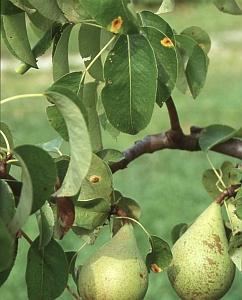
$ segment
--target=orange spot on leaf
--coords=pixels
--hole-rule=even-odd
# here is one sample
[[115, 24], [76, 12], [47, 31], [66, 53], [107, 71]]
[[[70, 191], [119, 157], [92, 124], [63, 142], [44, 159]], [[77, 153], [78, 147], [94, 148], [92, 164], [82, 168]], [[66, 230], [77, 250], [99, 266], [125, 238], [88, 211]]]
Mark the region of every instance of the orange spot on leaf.
[[162, 272], [162, 269], [155, 264], [151, 264], [151, 269], [154, 273], [158, 273]]
[[89, 178], [90, 182], [94, 183], [98, 183], [100, 181], [101, 177], [96, 175], [93, 175]]
[[174, 45], [172, 41], [167, 37], [165, 37], [162, 41], [161, 39], [161, 44], [166, 47], [173, 47]]
[[121, 17], [119, 15], [119, 17], [113, 20], [111, 24], [111, 28], [110, 31], [114, 33], [119, 33], [119, 31], [122, 25], [123, 21]]
[[203, 49], [205, 48], [204, 44], [201, 43], [201, 44], [198, 45]]

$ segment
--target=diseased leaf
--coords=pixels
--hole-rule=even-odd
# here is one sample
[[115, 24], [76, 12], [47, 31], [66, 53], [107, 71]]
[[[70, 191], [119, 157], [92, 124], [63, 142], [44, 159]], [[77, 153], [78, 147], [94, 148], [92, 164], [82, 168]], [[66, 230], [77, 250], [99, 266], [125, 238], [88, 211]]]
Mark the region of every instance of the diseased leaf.
[[111, 0], [107, 1], [93, 0], [92, 1], [86, 0], [79, 0], [83, 6], [98, 23], [108, 30], [116, 34], [136, 34], [139, 32], [139, 28], [136, 15], [135, 10], [131, 1], [129, 0]]
[[64, 180], [59, 190], [55, 192], [53, 196], [72, 196], [77, 194], [81, 186], [82, 181], [86, 175], [90, 166], [92, 151], [88, 132], [84, 118], [80, 110], [74, 102], [69, 98], [64, 95], [50, 91], [46, 91], [45, 94], [51, 102], [55, 103], [58, 108], [61, 112], [65, 120], [66, 125], [68, 130], [71, 153], [71, 158], [69, 166]]
[[112, 50], [109, 52], [105, 62], [104, 68], [105, 86], [102, 90], [101, 96], [106, 115], [113, 127], [123, 132], [131, 134], [136, 134], [143, 129], [149, 124], [153, 111], [156, 98], [157, 80], [157, 71], [154, 53], [147, 39], [141, 35], [131, 35], [129, 36], [121, 35]]
[[229, 254], [232, 260], [240, 272], [242, 272], [242, 235], [240, 234], [241, 235], [231, 236], [229, 243]]
[[66, 287], [68, 279], [68, 265], [65, 253], [59, 244], [53, 239], [49, 242], [47, 246], [42, 249], [39, 248], [40, 241], [38, 236], [30, 247], [28, 252], [26, 274], [26, 279], [28, 295], [28, 299], [32, 300], [55, 299], [60, 296]]
[[159, 237], [154, 235], [150, 235], [149, 237], [149, 241], [151, 246], [151, 250], [150, 251], [147, 255], [146, 260], [147, 268], [155, 273], [159, 273], [163, 271], [170, 265], [172, 258], [172, 253], [169, 246], [164, 240]]

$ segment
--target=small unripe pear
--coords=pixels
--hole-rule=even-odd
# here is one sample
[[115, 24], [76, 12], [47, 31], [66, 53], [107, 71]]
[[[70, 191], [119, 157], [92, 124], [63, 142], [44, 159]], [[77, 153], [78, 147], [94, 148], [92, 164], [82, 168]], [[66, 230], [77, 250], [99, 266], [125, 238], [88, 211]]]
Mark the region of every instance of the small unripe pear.
[[148, 286], [148, 271], [146, 265], [143, 260], [137, 245], [132, 224], [125, 224], [116, 234], [113, 238], [93, 254], [82, 266], [78, 276], [78, 284], [79, 292], [83, 300], [130, 300], [142, 300], [146, 293]]
[[167, 270], [168, 277], [176, 293], [184, 300], [217, 300], [224, 296], [231, 286], [234, 279], [235, 270], [235, 266], [228, 254], [228, 243], [224, 227], [220, 204], [213, 202], [209, 206], [195, 221], [181, 237], [177, 240], [172, 249], [173, 259]]

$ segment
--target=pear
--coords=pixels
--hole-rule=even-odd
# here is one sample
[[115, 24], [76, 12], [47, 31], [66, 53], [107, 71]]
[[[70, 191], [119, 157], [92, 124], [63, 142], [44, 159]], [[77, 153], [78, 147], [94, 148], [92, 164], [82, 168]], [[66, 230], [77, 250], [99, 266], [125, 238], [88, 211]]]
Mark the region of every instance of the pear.
[[172, 286], [178, 295], [184, 300], [214, 300], [221, 299], [227, 292], [231, 286], [234, 279], [235, 271], [235, 266], [228, 254], [228, 243], [224, 227], [220, 204], [213, 202], [208, 207], [176, 242], [172, 249], [173, 259], [167, 270], [168, 277]]
[[120, 229], [110, 241], [109, 241], [93, 254], [83, 265], [78, 275], [78, 287], [80, 295], [83, 300], [133, 300], [143, 300], [148, 287], [148, 271], [145, 263], [143, 260], [137, 245], [132, 224], [126, 222]]

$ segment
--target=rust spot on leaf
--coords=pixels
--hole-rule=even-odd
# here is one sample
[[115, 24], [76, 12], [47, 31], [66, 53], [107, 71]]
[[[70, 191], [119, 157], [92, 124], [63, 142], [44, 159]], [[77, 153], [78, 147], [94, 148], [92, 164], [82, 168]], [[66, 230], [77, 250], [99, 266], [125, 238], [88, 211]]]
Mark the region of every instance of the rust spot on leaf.
[[94, 183], [98, 183], [100, 181], [101, 177], [97, 175], [92, 175], [89, 180], [90, 180], [90, 182]]
[[162, 41], [161, 39], [161, 44], [166, 47], [173, 47], [174, 45], [172, 41], [167, 37], [165, 37]]
[[163, 271], [162, 269], [155, 264], [151, 264], [151, 270], [155, 273], [159, 273]]
[[113, 20], [111, 24], [111, 28], [110, 31], [114, 33], [119, 33], [121, 27], [123, 22], [122, 18], [119, 16], [119, 17]]
[[199, 45], [203, 50], [205, 48], [204, 44], [200, 43]]

